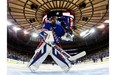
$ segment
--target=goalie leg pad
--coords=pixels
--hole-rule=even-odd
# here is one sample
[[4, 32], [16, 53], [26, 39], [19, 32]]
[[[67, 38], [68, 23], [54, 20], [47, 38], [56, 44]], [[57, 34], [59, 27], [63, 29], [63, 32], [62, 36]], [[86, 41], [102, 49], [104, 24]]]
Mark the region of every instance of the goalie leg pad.
[[69, 60], [61, 53], [57, 51], [57, 49], [52, 48], [52, 51], [50, 53], [51, 56], [54, 60], [65, 72], [69, 71], [70, 67], [71, 69], [71, 64]]
[[47, 46], [44, 42], [44, 44], [40, 46], [43, 46], [38, 49], [37, 50], [34, 55], [30, 61], [28, 66], [29, 68], [38, 69], [40, 65], [45, 59], [49, 54], [51, 50], [48, 45]]

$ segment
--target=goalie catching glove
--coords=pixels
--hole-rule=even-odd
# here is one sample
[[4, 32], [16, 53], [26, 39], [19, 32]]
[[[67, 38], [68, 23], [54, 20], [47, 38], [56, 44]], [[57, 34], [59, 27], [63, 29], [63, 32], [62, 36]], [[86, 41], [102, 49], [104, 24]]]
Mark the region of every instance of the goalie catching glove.
[[69, 41], [73, 41], [73, 37], [75, 37], [69, 33], [65, 33], [64, 36], [61, 37], [62, 40]]

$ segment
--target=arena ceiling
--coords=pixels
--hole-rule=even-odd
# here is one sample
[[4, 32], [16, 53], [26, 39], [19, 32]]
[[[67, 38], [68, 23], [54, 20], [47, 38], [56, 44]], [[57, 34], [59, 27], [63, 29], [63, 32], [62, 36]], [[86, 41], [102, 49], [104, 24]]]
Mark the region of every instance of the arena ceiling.
[[[25, 29], [31, 32], [33, 31], [32, 25], [33, 26], [38, 30], [42, 27], [42, 20], [44, 15], [51, 11], [55, 11], [59, 10], [66, 11], [70, 12], [75, 17], [74, 21], [74, 25], [76, 29], [74, 32], [75, 32], [75, 35], [79, 36], [80, 33], [85, 30], [90, 29], [94, 24], [94, 26], [98, 26], [102, 24], [105, 20], [109, 20], [109, 1], [107, 0], [8, 0], [7, 3], [7, 13], [8, 21], [12, 22], [15, 25], [17, 25], [23, 29]], [[33, 19], [33, 22], [30, 22], [30, 19]], [[85, 18], [87, 19], [84, 19]]]

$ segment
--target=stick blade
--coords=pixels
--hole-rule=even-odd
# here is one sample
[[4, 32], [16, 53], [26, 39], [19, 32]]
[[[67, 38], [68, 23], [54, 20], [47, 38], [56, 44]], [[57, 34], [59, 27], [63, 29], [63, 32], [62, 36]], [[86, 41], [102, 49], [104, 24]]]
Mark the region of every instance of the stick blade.
[[87, 52], [83, 51], [78, 54], [74, 56], [72, 56], [69, 58], [67, 58], [71, 61], [74, 61], [86, 55], [86, 53]]

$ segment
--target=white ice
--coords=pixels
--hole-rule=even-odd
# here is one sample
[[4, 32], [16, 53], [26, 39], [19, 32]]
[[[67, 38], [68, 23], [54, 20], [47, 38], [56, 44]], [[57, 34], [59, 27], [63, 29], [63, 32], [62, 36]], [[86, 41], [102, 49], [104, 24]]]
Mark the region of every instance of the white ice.
[[8, 63], [7, 68], [7, 75], [109, 75], [109, 67], [108, 62], [101, 62], [97, 63], [83, 63], [75, 65], [72, 66], [69, 72], [66, 73], [64, 72], [63, 71], [59, 66], [55, 65], [54, 66], [50, 64], [42, 64], [36, 72], [32, 72], [28, 69], [26, 64], [13, 64], [9, 63], [11, 64]]

